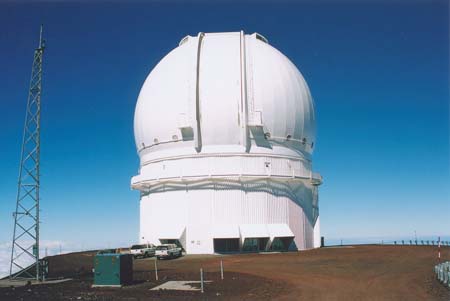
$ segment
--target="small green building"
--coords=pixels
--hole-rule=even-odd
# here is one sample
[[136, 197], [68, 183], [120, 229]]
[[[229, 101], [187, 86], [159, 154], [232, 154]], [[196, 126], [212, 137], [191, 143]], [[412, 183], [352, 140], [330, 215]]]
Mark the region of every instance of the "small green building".
[[120, 254], [108, 253], [106, 254], [97, 254], [94, 259], [94, 282], [93, 287], [108, 286], [119, 287], [127, 284], [131, 284], [133, 280], [133, 258], [131, 254]]

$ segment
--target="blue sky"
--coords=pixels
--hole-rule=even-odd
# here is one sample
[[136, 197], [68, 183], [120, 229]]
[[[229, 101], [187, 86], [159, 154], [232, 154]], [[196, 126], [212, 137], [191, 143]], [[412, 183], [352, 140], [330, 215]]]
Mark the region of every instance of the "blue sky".
[[326, 238], [396, 237], [412, 236], [415, 229], [418, 235], [450, 235], [449, 89], [448, 4], [444, 1], [419, 2], [409, 1], [369, 1], [364, 4], [349, 2], [321, 1], [317, 3], [272, 2], [252, 3], [222, 2], [214, 5], [202, 2], [188, 4], [136, 3], [127, 5], [115, 3], [83, 3], [0, 4], [0, 103], [1, 107], [0, 158], [0, 244], [11, 241], [21, 137], [33, 50], [37, 44], [39, 25], [44, 22], [47, 45], [45, 56], [44, 92], [42, 100], [41, 193], [41, 237], [49, 241], [63, 241], [84, 246], [97, 245], [112, 246], [138, 240], [139, 193], [130, 189], [130, 178], [137, 173], [138, 162], [133, 135], [134, 106], [142, 83], [154, 65], [186, 35], [200, 32], [243, 30], [248, 33], [259, 32], [295, 63], [307, 80], [315, 100], [318, 122], [318, 136], [314, 156], [314, 169], [322, 174], [325, 180], [320, 190], [320, 208], [322, 233]]

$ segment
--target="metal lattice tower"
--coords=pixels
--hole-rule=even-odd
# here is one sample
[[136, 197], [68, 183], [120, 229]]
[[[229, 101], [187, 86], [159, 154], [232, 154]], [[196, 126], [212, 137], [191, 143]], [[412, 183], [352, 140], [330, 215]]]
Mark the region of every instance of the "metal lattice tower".
[[41, 100], [42, 78], [42, 65], [44, 49], [44, 41], [42, 38], [42, 25], [40, 29], [39, 47], [35, 49], [31, 75], [30, 86], [27, 103], [20, 162], [16, 205], [16, 209], [13, 215], [15, 221], [11, 255], [10, 278], [30, 278], [41, 279], [39, 261], [39, 201], [40, 175], [39, 171], [40, 165], [40, 116]]

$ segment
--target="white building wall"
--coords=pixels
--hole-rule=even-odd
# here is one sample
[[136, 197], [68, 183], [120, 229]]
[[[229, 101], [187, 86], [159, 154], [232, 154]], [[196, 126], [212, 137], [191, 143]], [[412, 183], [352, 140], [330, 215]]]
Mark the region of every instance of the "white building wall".
[[213, 248], [212, 233], [214, 220], [212, 215], [213, 209], [213, 204], [212, 200], [214, 196], [214, 190], [187, 190], [184, 197], [187, 199], [189, 204], [187, 212], [188, 216], [187, 230], [186, 233], [187, 246], [186, 251], [191, 254], [206, 254], [214, 252]]
[[315, 224], [314, 229], [314, 248], [318, 248], [321, 247], [321, 240], [320, 223], [320, 217], [318, 217]]
[[177, 236], [182, 234], [186, 227], [188, 220], [185, 211], [187, 213], [189, 201], [185, 198], [186, 193], [182, 191], [172, 191], [171, 190], [169, 199], [164, 193], [156, 193], [141, 197], [140, 206], [140, 240], [143, 244], [149, 242], [157, 245], [161, 244], [160, 239], [170, 239], [170, 236]]
[[305, 249], [310, 249], [314, 247], [314, 227], [311, 222], [309, 218], [306, 217], [306, 215], [304, 215], [305, 229]]
[[220, 155], [212, 154], [206, 154], [202, 156], [192, 157], [168, 158], [149, 163], [142, 166], [139, 175], [133, 178], [133, 183], [139, 183], [142, 179], [147, 182], [165, 179], [175, 179], [204, 176], [231, 176], [259, 176], [298, 177], [308, 179], [311, 177], [311, 164], [307, 159], [279, 156], [263, 156], [265, 155], [254, 156], [238, 154], [224, 154]]
[[302, 208], [298, 206], [295, 202], [289, 200], [288, 204], [289, 220], [289, 226], [294, 234], [295, 235], [294, 240], [297, 249], [302, 250], [306, 248], [305, 238], [304, 233], [305, 235], [305, 225], [304, 216]]
[[[225, 183], [205, 184], [204, 188], [199, 187], [182, 189], [162, 188], [160, 192], [152, 193], [142, 196], [141, 203], [141, 243], [150, 242], [158, 245], [161, 239], [179, 239], [185, 230], [185, 238], [182, 243], [186, 251], [190, 254], [209, 254], [214, 252], [213, 238], [219, 233], [214, 233], [217, 225], [234, 229], [239, 228], [240, 225], [259, 224], [284, 224], [288, 225], [295, 237], [294, 239], [297, 249], [313, 248], [314, 244], [314, 238], [313, 227], [297, 202], [284, 195], [278, 195], [269, 191], [257, 191], [257, 187], [251, 188], [254, 184], [242, 184], [242, 189], [236, 189], [236, 182]], [[270, 186], [267, 182], [266, 186]]]

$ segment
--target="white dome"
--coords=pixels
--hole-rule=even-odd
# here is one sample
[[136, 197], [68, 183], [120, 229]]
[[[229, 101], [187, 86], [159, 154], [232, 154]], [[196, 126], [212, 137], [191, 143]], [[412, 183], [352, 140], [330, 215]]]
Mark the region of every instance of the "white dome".
[[181, 41], [180, 45], [163, 58], [148, 76], [140, 92], [136, 107], [134, 123], [134, 131], [137, 148], [142, 162], [162, 157], [161, 151], [165, 154], [191, 154], [209, 152], [234, 152], [263, 153], [272, 152], [298, 155], [309, 158], [315, 143], [315, 121], [313, 101], [306, 82], [294, 64], [280, 52], [268, 44], [266, 39], [258, 34], [246, 35], [239, 32], [229, 33], [202, 33], [195, 37], [188, 36]]
[[258, 250], [291, 250], [312, 248], [320, 245], [320, 227], [318, 205], [318, 187], [322, 182], [321, 176], [313, 172], [311, 156], [315, 140], [315, 120], [313, 103], [307, 84], [298, 70], [284, 55], [268, 44], [266, 39], [257, 34], [246, 35], [242, 32], [201, 34], [196, 37], [188, 36], [153, 69], [142, 87], [136, 107], [134, 124], [136, 144], [141, 161], [138, 174], [131, 178], [131, 187], [140, 191], [140, 242], [161, 243], [176, 242], [189, 254], [211, 254], [223, 251], [254, 251], [256, 241]]

